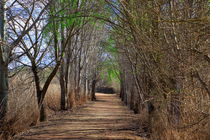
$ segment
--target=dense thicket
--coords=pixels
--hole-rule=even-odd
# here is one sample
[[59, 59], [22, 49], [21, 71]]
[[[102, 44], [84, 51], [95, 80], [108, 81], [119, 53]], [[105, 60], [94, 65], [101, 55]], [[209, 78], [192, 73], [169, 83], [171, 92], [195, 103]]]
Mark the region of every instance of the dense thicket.
[[209, 123], [209, 98], [210, 92], [209, 79], [210, 63], [209, 16], [209, 7], [207, 1], [199, 0], [182, 1], [170, 0], [158, 0], [154, 1], [146, 0], [131, 0], [114, 2], [107, 1], [115, 14], [114, 17], [116, 21], [117, 25], [113, 26], [113, 37], [119, 52], [118, 59], [120, 68], [121, 84], [121, 90], [120, 95], [123, 101], [132, 109], [136, 112], [146, 116], [146, 120], [149, 128], [152, 133], [151, 139], [188, 139], [208, 139]]

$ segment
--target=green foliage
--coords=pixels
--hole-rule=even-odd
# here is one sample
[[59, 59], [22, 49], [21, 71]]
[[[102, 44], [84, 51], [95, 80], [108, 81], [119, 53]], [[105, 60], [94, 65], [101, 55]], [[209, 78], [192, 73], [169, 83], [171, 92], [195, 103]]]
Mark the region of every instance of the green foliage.
[[[85, 7], [85, 1], [83, 0], [82, 1], [76, 0], [61, 0], [59, 1], [55, 1], [55, 3], [50, 7], [48, 23], [47, 26], [44, 31], [44, 34], [47, 35], [51, 32], [55, 30], [57, 31], [57, 33], [56, 31], [58, 38], [60, 34], [59, 30], [62, 29], [73, 27], [79, 27], [83, 25], [84, 23], [84, 19], [85, 19], [82, 15], [83, 13], [79, 10]], [[70, 9], [65, 7], [70, 7], [68, 6], [72, 7]], [[80, 2], [80, 6], [79, 4]]]
[[120, 77], [119, 79], [120, 72], [118, 62], [117, 63], [118, 49], [116, 48], [116, 44], [114, 40], [110, 37], [106, 40], [107, 41], [101, 43], [101, 45], [104, 55], [107, 58], [103, 61], [102, 68], [103, 66], [103, 71], [101, 73], [101, 78], [105, 80], [108, 80], [108, 82], [113, 83], [113, 82], [116, 83], [120, 83]]
[[107, 82], [111, 83], [115, 82], [116, 83], [120, 83], [119, 75], [120, 73], [118, 65], [119, 64], [115, 61], [111, 60], [107, 60], [103, 62], [103, 70], [101, 71], [101, 75], [100, 73], [102, 79], [107, 80]]
[[110, 82], [114, 82], [112, 81], [119, 83], [120, 82], [119, 75], [120, 74], [119, 70], [117, 66], [117, 63], [114, 64], [112, 61], [110, 64], [109, 62], [107, 69], [108, 79]]
[[116, 44], [114, 39], [110, 37], [106, 40], [106, 41], [102, 43], [102, 46], [104, 50], [107, 54], [109, 54], [115, 58], [116, 58], [116, 57], [118, 53], [118, 49], [116, 48]]

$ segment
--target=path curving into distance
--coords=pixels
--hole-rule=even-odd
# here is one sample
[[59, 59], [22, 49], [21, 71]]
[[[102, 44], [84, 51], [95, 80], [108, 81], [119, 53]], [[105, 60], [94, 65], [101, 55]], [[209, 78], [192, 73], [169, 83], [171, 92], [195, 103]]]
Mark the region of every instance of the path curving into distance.
[[67, 114], [59, 116], [53, 119], [32, 128], [26, 133], [15, 139], [20, 140], [143, 140], [143, 138], [139, 137], [136, 131], [139, 126], [135, 123], [138, 122], [138, 115], [136, 115], [131, 111], [124, 105], [116, 94], [101, 94], [97, 93], [97, 101], [88, 103], [83, 107], [77, 111]]

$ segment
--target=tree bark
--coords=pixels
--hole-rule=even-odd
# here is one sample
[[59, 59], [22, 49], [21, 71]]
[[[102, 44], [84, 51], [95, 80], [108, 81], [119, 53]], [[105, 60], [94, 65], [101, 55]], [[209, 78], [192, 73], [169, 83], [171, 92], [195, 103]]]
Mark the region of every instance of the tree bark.
[[124, 76], [124, 72], [122, 73], [121, 71], [120, 76], [121, 80], [120, 81], [120, 97], [123, 102], [124, 100], [124, 91], [125, 93], [124, 84], [124, 80], [125, 82]]
[[46, 107], [43, 103], [40, 108], [40, 119], [39, 117], [40, 122], [43, 122], [47, 120], [47, 112]]
[[95, 92], [96, 84], [96, 80], [93, 80], [92, 82], [91, 95], [91, 101], [95, 101], [96, 99]]
[[62, 63], [60, 69], [60, 81], [61, 95], [61, 99], [60, 104], [61, 110], [66, 110], [67, 109], [66, 106], [66, 89], [65, 82], [64, 77], [65, 79], [64, 72], [64, 63]]
[[4, 59], [3, 48], [4, 47], [2, 42], [4, 41], [4, 31], [5, 21], [4, 17], [5, 12], [4, 7], [5, 3], [4, 0], [0, 0], [0, 121], [4, 121], [3, 120], [6, 115], [7, 109], [8, 93], [8, 70], [6, 62]]
[[60, 61], [59, 63], [58, 61], [55, 67], [51, 73], [50, 74], [45, 83], [43, 88], [41, 89], [40, 83], [40, 79], [38, 74], [37, 67], [35, 63], [32, 63], [32, 71], [34, 75], [35, 84], [36, 86], [37, 100], [38, 106], [40, 113], [39, 121], [42, 122], [42, 121], [46, 121], [47, 119], [47, 115], [45, 106], [43, 102], [44, 102], [44, 99], [48, 88], [52, 80], [56, 74], [60, 65]]
[[32, 71], [34, 75], [35, 84], [36, 88], [36, 92], [37, 100], [38, 107], [40, 111], [40, 115], [39, 120], [40, 122], [45, 121], [46, 121], [47, 117], [46, 117], [47, 115], [43, 104], [40, 104], [42, 99], [41, 100], [42, 96], [42, 91], [40, 85], [40, 80], [38, 74], [37, 68], [34, 62], [32, 65]]
[[8, 77], [7, 66], [6, 66], [3, 64], [2, 63], [0, 59], [0, 121], [3, 120], [6, 115], [8, 96]]

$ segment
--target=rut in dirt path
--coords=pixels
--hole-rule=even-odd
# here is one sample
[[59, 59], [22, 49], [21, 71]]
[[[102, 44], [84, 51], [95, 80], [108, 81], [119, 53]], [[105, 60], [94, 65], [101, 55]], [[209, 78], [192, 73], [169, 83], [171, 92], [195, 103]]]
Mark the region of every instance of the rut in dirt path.
[[49, 121], [38, 126], [31, 128], [28, 133], [23, 135], [16, 139], [27, 140], [68, 140], [72, 139], [77, 140], [144, 140], [138, 136], [136, 130], [139, 126], [135, 123], [138, 121], [138, 116], [133, 114], [127, 107], [123, 105], [118, 96], [114, 94], [97, 94], [97, 101], [93, 102], [87, 103], [84, 108], [81, 109], [72, 114], [68, 114]]

